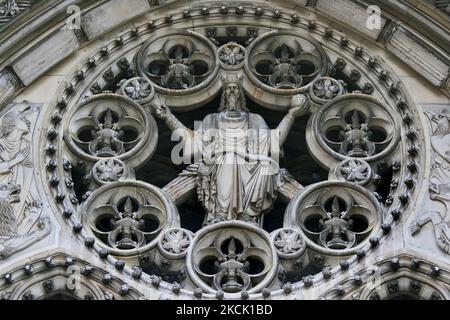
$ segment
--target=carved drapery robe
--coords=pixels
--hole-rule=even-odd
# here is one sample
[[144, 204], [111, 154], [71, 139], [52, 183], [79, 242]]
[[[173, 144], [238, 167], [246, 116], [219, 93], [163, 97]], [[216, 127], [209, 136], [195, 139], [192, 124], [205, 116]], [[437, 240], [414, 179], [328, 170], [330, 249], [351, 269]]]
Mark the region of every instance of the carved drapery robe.
[[207, 115], [193, 135], [189, 135], [185, 141], [184, 156], [191, 155], [195, 158], [201, 157], [198, 173], [198, 196], [208, 213], [208, 222], [214, 217], [219, 216], [225, 220], [241, 219], [243, 215], [255, 217], [270, 209], [276, 196], [276, 189], [279, 184], [279, 166], [270, 156], [272, 130], [270, 130], [261, 116], [247, 112], [235, 111], [224, 111], [224, 112]]

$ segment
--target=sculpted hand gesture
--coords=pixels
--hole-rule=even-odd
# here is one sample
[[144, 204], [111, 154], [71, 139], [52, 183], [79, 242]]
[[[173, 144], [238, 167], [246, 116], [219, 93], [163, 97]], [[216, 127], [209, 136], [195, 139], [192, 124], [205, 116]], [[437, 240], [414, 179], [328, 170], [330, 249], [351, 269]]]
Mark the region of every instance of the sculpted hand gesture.
[[161, 102], [158, 97], [153, 101], [152, 106], [154, 108], [156, 116], [160, 119], [162, 120], [166, 120], [169, 116], [171, 113], [170, 109], [168, 107], [161, 103]]
[[289, 111], [289, 115], [290, 115], [295, 118], [302, 116], [308, 112], [309, 108], [309, 104], [307, 99], [304, 95], [298, 94], [294, 96], [293, 96], [291, 100], [291, 108]]

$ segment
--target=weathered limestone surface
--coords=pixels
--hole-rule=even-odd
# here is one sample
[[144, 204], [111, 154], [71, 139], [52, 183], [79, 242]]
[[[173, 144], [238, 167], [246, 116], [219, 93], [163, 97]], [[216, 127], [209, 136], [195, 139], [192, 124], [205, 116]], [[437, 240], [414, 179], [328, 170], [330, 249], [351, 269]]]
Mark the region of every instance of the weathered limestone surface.
[[437, 48], [434, 46], [405, 28], [399, 26], [393, 31], [392, 35], [386, 43], [386, 48], [393, 53], [403, 61], [409, 65], [420, 74], [436, 86], [440, 87], [444, 85], [446, 80], [450, 74], [448, 55], [447, 56]]
[[82, 28], [88, 39], [92, 39], [114, 27], [119, 25], [137, 16], [146, 12], [150, 7], [149, 2], [145, 0], [131, 0], [127, 1], [113, 0], [105, 3], [82, 15], [81, 20], [82, 24]]
[[[328, 1], [330, 0], [318, 0], [315, 8], [320, 12], [342, 23], [350, 26], [354, 29], [357, 30], [373, 40], [377, 40], [387, 21], [387, 19], [382, 15], [380, 15], [379, 21], [381, 28], [375, 28], [371, 31], [367, 26], [367, 22], [373, 11], [368, 11], [368, 7], [354, 1], [340, 0]], [[382, 14], [381, 10], [379, 14]]]
[[40, 76], [59, 62], [73, 53], [79, 48], [80, 44], [73, 30], [67, 28], [63, 28], [48, 36], [44, 41], [39, 42], [14, 61], [12, 68], [25, 85], [29, 85]]
[[[64, 298], [99, 299], [264, 299], [270, 290], [272, 299], [390, 299], [402, 294], [415, 299], [450, 299], [449, 167], [450, 99], [438, 89], [445, 87], [449, 71], [448, 55], [400, 23], [388, 38], [379, 39], [379, 31], [365, 29], [366, 9], [356, 1], [306, 1], [244, 1], [245, 13], [236, 12], [241, 2], [197, 1], [135, 1], [109, 1], [82, 13], [82, 30], [89, 41], [80, 48], [80, 36], [68, 29], [57, 29], [11, 57], [0, 71], [0, 103], [13, 100], [0, 110], [0, 277], [0, 296], [5, 299], [46, 299], [51, 291], [62, 292]], [[249, 139], [226, 138], [225, 129], [267, 127], [279, 129], [282, 142], [267, 154], [268, 136], [252, 134]], [[196, 162], [186, 168], [173, 160], [178, 141], [171, 134], [180, 129]], [[281, 171], [262, 172], [272, 163], [267, 157], [272, 151], [282, 157]], [[213, 138], [225, 138], [216, 143], [206, 131], [200, 140], [193, 121], [201, 119], [203, 128], [214, 129]], [[76, 271], [81, 289], [70, 291], [71, 272]], [[219, 158], [219, 167], [210, 158], [217, 147], [230, 158]], [[307, 265], [317, 270], [312, 276], [298, 276]], [[260, 276], [252, 282], [248, 265], [259, 270]], [[237, 152], [231, 151], [238, 140]], [[156, 25], [148, 25], [150, 16]]]

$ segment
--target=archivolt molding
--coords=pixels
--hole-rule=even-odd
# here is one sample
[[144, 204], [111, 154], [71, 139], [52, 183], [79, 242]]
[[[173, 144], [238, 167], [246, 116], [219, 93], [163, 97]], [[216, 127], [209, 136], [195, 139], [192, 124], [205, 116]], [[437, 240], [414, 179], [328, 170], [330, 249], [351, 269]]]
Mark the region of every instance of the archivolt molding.
[[413, 299], [436, 300], [448, 300], [450, 292], [448, 286], [449, 276], [448, 269], [444, 269], [432, 263], [426, 259], [405, 254], [401, 254], [392, 258], [384, 259], [367, 267], [363, 267], [359, 270], [351, 273], [348, 278], [343, 281], [338, 281], [334, 282], [332, 288], [327, 291], [320, 296], [321, 299], [352, 299], [359, 300], [398, 299], [398, 295], [403, 294], [408, 296]]
[[129, 299], [134, 300], [142, 298], [143, 294], [139, 292], [132, 286], [121, 280], [120, 276], [114, 275], [98, 266], [93, 266], [80, 259], [63, 254], [55, 254], [44, 258], [33, 260], [28, 259], [24, 264], [12, 270], [7, 271], [3, 276], [4, 280], [0, 288], [1, 296], [1, 300], [30, 300], [51, 299], [56, 295], [60, 295], [57, 299], [63, 297], [76, 300], [122, 300]]

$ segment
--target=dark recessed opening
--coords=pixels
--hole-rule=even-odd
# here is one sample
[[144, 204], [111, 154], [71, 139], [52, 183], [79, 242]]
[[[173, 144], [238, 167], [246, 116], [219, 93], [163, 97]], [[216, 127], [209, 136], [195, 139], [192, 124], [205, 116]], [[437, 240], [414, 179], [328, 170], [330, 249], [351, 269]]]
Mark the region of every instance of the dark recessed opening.
[[249, 269], [248, 269], [247, 273], [251, 275], [253, 275], [261, 273], [263, 271], [264, 271], [265, 266], [263, 261], [258, 257], [254, 256], [252, 256], [247, 258], [248, 266]]
[[218, 271], [217, 261], [218, 261], [217, 257], [211, 256], [203, 258], [199, 265], [200, 271], [208, 275], [215, 275], [219, 270]]
[[157, 61], [152, 61], [148, 66], [148, 72], [152, 75], [157, 76], [161, 76], [167, 74], [169, 70], [170, 63], [167, 61], [155, 60]]
[[304, 224], [305, 227], [308, 231], [316, 233], [321, 232], [323, 229], [323, 227], [319, 220], [323, 220], [322, 216], [313, 214], [309, 216], [305, 219]]
[[316, 68], [315, 64], [311, 61], [307, 60], [301, 60], [297, 63], [296, 67], [297, 73], [303, 76], [309, 76], [315, 73], [316, 69]]

